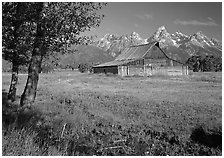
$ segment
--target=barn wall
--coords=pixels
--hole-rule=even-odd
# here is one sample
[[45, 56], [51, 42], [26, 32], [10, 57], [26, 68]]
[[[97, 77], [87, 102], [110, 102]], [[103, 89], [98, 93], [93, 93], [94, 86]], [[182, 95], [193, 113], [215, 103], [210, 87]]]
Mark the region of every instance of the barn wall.
[[187, 66], [185, 66], [175, 61], [165, 58], [162, 58], [158, 59], [144, 59], [144, 72], [145, 76], [158, 75], [169, 75], [173, 76], [178, 75], [188, 75], [188, 70]]
[[118, 66], [118, 75], [123, 76], [128, 76], [129, 75], [128, 66]]
[[153, 67], [166, 66], [167, 64], [167, 63], [166, 59], [162, 59], [164, 58], [160, 59], [144, 59], [144, 65], [147, 66], [155, 66]]
[[118, 74], [118, 66], [109, 66], [107, 67], [94, 67], [93, 70], [94, 73], [109, 73]]
[[141, 59], [128, 63], [127, 67], [128, 75], [129, 76], [134, 76], [136, 75], [140, 76], [144, 76], [144, 59]]
[[144, 76], [144, 69], [143, 65], [130, 65], [128, 66], [129, 70], [129, 74], [127, 75], [132, 76], [138, 75], [139, 76]]
[[159, 75], [177, 76], [180, 75], [188, 75], [188, 70], [186, 66], [171, 66], [167, 67], [145, 67], [145, 74], [146, 76]]
[[173, 64], [169, 64], [171, 60], [167, 60], [167, 59], [162, 58], [160, 59], [141, 59], [134, 61], [131, 62], [126, 65], [117, 66], [99, 67], [94, 67], [93, 70], [94, 73], [110, 73], [117, 74], [120, 76], [136, 76], [134, 75], [143, 76], [162, 75], [176, 76], [179, 75], [188, 75], [188, 67], [186, 66], [184, 66], [174, 61], [173, 60]]

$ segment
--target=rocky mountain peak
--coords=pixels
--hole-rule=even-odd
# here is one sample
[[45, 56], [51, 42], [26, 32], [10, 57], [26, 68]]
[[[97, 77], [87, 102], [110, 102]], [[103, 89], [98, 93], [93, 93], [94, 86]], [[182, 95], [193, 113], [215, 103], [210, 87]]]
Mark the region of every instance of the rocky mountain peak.
[[165, 27], [166, 26], [162, 26], [158, 28], [154, 35], [154, 37], [156, 40], [160, 40], [161, 38], [168, 37], [169, 39], [170, 35], [167, 31]]
[[134, 32], [132, 32], [130, 36], [132, 38], [134, 38], [139, 39], [140, 37], [140, 35], [138, 33]]
[[181, 37], [183, 37], [188, 38], [189, 36], [185, 34], [178, 30], [176, 33], [176, 36]]
[[115, 35], [107, 33], [108, 34], [105, 34], [103, 38], [99, 39], [102, 41], [106, 41], [105, 40], [109, 41], [117, 39], [118, 37], [119, 36]]
[[210, 46], [208, 47], [213, 46], [214, 46], [214, 44], [207, 36], [202, 33], [202, 31], [198, 31], [198, 32], [191, 36], [191, 42], [193, 40], [199, 42], [202, 47], [206, 46]]
[[139, 36], [139, 34], [135, 32], [132, 32], [131, 35], [134, 35]]
[[145, 42], [144, 43], [145, 39], [141, 38], [139, 34], [135, 32], [132, 32], [129, 38], [132, 42], [135, 42], [133, 44], [137, 45], [140, 44], [144, 44]]
[[162, 30], [166, 30], [165, 26], [162, 26], [157, 29], [161, 31]]
[[214, 46], [215, 46], [220, 50], [222, 50], [222, 42], [214, 38], [211, 38], [212, 43], [213, 41]]
[[200, 39], [207, 38], [202, 32], [203, 31], [199, 31], [192, 36], [196, 36], [194, 37]]
[[203, 32], [202, 31], [198, 31], [196, 34], [200, 36], [204, 36]]
[[177, 47], [178, 47], [178, 45], [175, 40], [173, 40], [170, 34], [166, 29], [165, 26], [162, 26], [158, 28], [156, 32], [155, 32], [153, 36], [151, 36], [148, 40], [148, 42], [156, 41], [160, 42], [160, 45], [161, 47], [165, 47], [169, 45], [173, 45]]

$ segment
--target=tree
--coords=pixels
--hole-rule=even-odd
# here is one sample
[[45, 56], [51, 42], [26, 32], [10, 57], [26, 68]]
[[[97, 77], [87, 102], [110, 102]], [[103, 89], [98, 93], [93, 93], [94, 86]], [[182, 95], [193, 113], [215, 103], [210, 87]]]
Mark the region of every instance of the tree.
[[209, 56], [207, 56], [201, 61], [202, 65], [203, 71], [221, 71], [222, 64], [221, 57]]
[[12, 73], [11, 82], [8, 95], [8, 99], [11, 101], [15, 100], [18, 78], [18, 74], [19, 66], [22, 65], [26, 65], [29, 60], [29, 55], [28, 51], [31, 49], [32, 41], [32, 29], [33, 29], [27, 21], [30, 21], [30, 17], [31, 19], [33, 15], [33, 13], [31, 13], [31, 4], [29, 3], [13, 3], [9, 2], [7, 3], [2, 3], [2, 42], [3, 40], [2, 45], [3, 45], [2, 50], [3, 54], [2, 55], [4, 59], [11, 62], [12, 64]]
[[78, 65], [78, 70], [82, 73], [86, 72], [87, 71], [92, 72], [92, 65], [94, 64], [82, 63]]
[[20, 105], [30, 107], [33, 103], [36, 97], [36, 93], [39, 77], [39, 72], [43, 58], [47, 55], [55, 55], [50, 52], [58, 52], [62, 50], [66, 51], [68, 47], [72, 44], [79, 44], [88, 41], [88, 38], [80, 36], [80, 33], [89, 30], [93, 27], [98, 27], [104, 15], [98, 15], [97, 12], [100, 9], [106, 4], [102, 3], [82, 3], [84, 2], [76, 3], [44, 3], [40, 3], [36, 3], [35, 7], [36, 11], [36, 18], [35, 22], [36, 28], [35, 38], [32, 51], [32, 55], [28, 70], [28, 76], [25, 88], [23, 93], [21, 97]]
[[221, 57], [217, 57], [209, 55], [208, 55], [204, 57], [198, 56], [194, 56], [190, 57], [186, 63], [189, 67], [191, 69], [195, 72], [201, 71], [205, 72], [206, 71], [222, 71], [222, 59]]
[[189, 67], [189, 69], [193, 70], [193, 72], [197, 72], [201, 70], [202, 70], [202, 66], [201, 62], [202, 60], [200, 56], [193, 56], [189, 58], [186, 63]]

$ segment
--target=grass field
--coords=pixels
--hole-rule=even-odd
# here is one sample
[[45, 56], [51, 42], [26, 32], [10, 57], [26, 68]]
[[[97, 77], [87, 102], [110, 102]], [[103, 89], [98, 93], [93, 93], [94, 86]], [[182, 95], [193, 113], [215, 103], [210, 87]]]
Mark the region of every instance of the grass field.
[[5, 99], [10, 83], [10, 74], [2, 74], [3, 107], [3, 155], [221, 155], [222, 121], [222, 73], [193, 73], [189, 76], [175, 77], [156, 76], [154, 77], [121, 77], [113, 75], [97, 74], [82, 74], [77, 71], [63, 71], [50, 74], [40, 74], [37, 96], [34, 107], [28, 112], [13, 112], [19, 102], [19, 97], [22, 93], [27, 75], [19, 75], [18, 97], [16, 102], [8, 107]]

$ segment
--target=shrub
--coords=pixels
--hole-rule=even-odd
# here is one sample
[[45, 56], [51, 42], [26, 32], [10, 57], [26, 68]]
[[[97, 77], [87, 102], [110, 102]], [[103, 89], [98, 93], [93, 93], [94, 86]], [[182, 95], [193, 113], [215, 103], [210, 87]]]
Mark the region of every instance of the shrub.
[[50, 64], [45, 63], [45, 64], [42, 65], [40, 72], [45, 73], [50, 73], [54, 71], [54, 66]]
[[19, 73], [27, 73], [28, 71], [28, 66], [22, 65], [23, 66], [19, 66]]
[[201, 62], [202, 67], [202, 71], [221, 71], [222, 69], [222, 59], [219, 57], [210, 56], [206, 56]]
[[221, 57], [207, 56], [203, 58], [200, 56], [194, 56], [190, 57], [186, 63], [188, 65], [190, 70], [193, 70], [193, 72], [204, 71], [202, 72], [209, 71], [222, 71], [222, 61]]
[[83, 64], [79, 64], [78, 69], [81, 73], [83, 73], [87, 71], [92, 72], [92, 65], [85, 63], [86, 64], [81, 63]]

